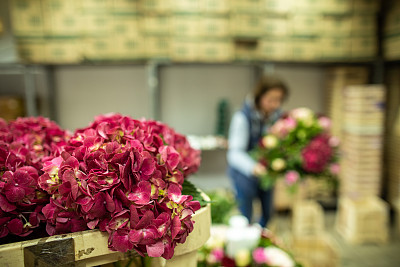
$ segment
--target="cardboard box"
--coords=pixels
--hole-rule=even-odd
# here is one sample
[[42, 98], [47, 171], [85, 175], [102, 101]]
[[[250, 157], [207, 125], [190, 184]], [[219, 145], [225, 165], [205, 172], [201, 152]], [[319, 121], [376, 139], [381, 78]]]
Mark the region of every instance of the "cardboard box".
[[171, 29], [172, 27], [172, 17], [168, 15], [162, 14], [147, 14], [144, 16], [142, 16], [141, 22], [141, 26], [143, 34], [150, 35], [170, 35], [172, 31]]
[[83, 40], [84, 44], [83, 45], [83, 58], [90, 60], [97, 60], [112, 59], [113, 57], [113, 52], [114, 48], [113, 48], [115, 44], [113, 39], [106, 36], [104, 37], [85, 37]]
[[45, 42], [43, 38], [18, 38], [17, 41], [17, 45], [18, 55], [20, 60], [25, 63], [41, 63], [45, 62]]
[[302, 13], [303, 12], [316, 13], [320, 13], [323, 9], [325, 0], [324, 1], [312, 0], [296, 0], [292, 2], [293, 4], [293, 11]]
[[293, 35], [298, 36], [317, 36], [319, 35], [321, 31], [321, 26], [322, 16], [323, 15], [307, 13], [309, 14], [301, 13], [296, 13], [298, 14], [293, 14], [290, 19], [291, 26]]
[[198, 13], [202, 10], [200, 10], [201, 4], [201, 0], [173, 0], [173, 3], [171, 8], [172, 12], [176, 12], [181, 13], [179, 12], [188, 13]]
[[322, 55], [322, 59], [328, 60], [347, 59], [350, 57], [351, 53], [351, 43], [350, 39], [346, 38], [338, 37], [323, 37], [321, 38], [320, 39], [320, 46], [322, 50], [321, 55]]
[[111, 14], [95, 13], [84, 13], [82, 19], [83, 25], [83, 35], [86, 36], [104, 36], [111, 35], [113, 32], [114, 20], [114, 16]]
[[386, 60], [396, 60], [400, 59], [400, 35], [395, 36], [384, 38], [383, 48], [384, 46], [384, 56]]
[[350, 0], [325, 0], [320, 4], [322, 5], [321, 10], [324, 14], [328, 14], [343, 15], [350, 14], [352, 11], [353, 6], [352, 5], [352, 1]]
[[376, 36], [377, 26], [377, 21], [376, 14], [353, 14], [352, 19], [352, 24], [351, 29], [352, 27], [352, 36]]
[[286, 16], [272, 15], [270, 15], [263, 18], [263, 24], [264, 34], [270, 36], [279, 36], [283, 37], [285, 36], [289, 36], [292, 34], [291, 25]]
[[352, 17], [350, 16], [345, 16], [327, 15], [322, 16], [321, 35], [326, 36], [351, 36], [352, 32]]
[[353, 6], [353, 13], [376, 13], [379, 11], [381, 3], [381, 1], [371, 0], [352, 0]]
[[82, 14], [81, 3], [76, 1], [64, 2], [66, 1], [46, 0], [42, 0], [42, 6], [45, 25], [44, 26], [44, 31], [46, 35], [55, 36], [78, 36], [82, 33], [81, 28], [83, 24], [81, 20]]
[[230, 35], [229, 26], [229, 20], [227, 17], [223, 16], [201, 16], [199, 19], [200, 28], [199, 30], [199, 34], [200, 36], [209, 37], [227, 37]]
[[44, 26], [45, 24], [41, 2], [40, 0], [13, 0], [8, 2], [10, 2], [11, 24], [13, 31], [14, 35], [19, 36], [25, 37], [30, 36], [44, 36]]
[[117, 36], [133, 37], [137, 37], [141, 35], [140, 22], [141, 24], [142, 18], [142, 17], [136, 14], [129, 15], [125, 15], [115, 14], [113, 16], [112, 22], [112, 26], [110, 35]]
[[290, 59], [297, 61], [315, 61], [320, 59], [321, 57], [321, 48], [319, 44], [318, 38], [311, 37], [307, 38], [306, 37], [302, 38], [298, 37], [300, 38], [291, 38], [291, 47], [292, 51], [291, 52]]
[[162, 59], [169, 58], [170, 56], [171, 45], [171, 41], [169, 37], [165, 36], [145, 36], [145, 54], [147, 58], [153, 58]]
[[200, 44], [199, 40], [187, 38], [173, 38], [172, 42], [171, 51], [170, 56], [171, 54], [171, 60], [176, 61], [181, 61], [185, 62], [189, 61], [194, 61], [198, 60], [198, 56], [200, 49]]
[[143, 36], [118, 36], [114, 38], [110, 38], [113, 44], [112, 51], [112, 58], [115, 59], [128, 60], [145, 59], [145, 46], [144, 48], [145, 42]]
[[97, 13], [102, 12], [110, 12], [111, 9], [112, 11], [114, 0], [86, 0], [84, 1], [77, 1], [82, 3], [81, 4], [81, 5], [84, 12], [90, 12], [88, 13], [95, 12]]
[[139, 1], [141, 0], [113, 0], [112, 7], [112, 11], [115, 13], [136, 13], [140, 12]]
[[173, 4], [172, 0], [140, 0], [139, 5], [139, 9], [144, 12], [155, 13], [167, 13], [171, 12], [171, 11]]
[[174, 15], [172, 18], [172, 34], [175, 36], [179, 36], [196, 37], [199, 35], [200, 31], [200, 17], [197, 15], [185, 14], [181, 14], [183, 15]]
[[259, 37], [263, 36], [264, 32], [264, 16], [253, 14], [247, 14], [235, 13], [231, 14], [230, 23], [230, 31], [233, 36], [255, 37]]
[[200, 7], [201, 11], [207, 14], [227, 14], [230, 10], [230, 0], [201, 0], [200, 3]]
[[230, 0], [231, 11], [235, 12], [246, 13], [258, 13], [262, 12], [264, 3], [264, 0]]
[[45, 40], [45, 61], [48, 63], [60, 64], [61, 63], [79, 63], [82, 59], [82, 54], [80, 42], [80, 39], [76, 38], [50, 38]]
[[264, 3], [262, 8], [264, 11], [265, 9], [267, 13], [273, 13], [284, 14], [292, 11], [292, 8], [294, 12], [294, 6], [295, 0], [264, 0]]
[[291, 50], [292, 52], [291, 42], [287, 39], [268, 38], [268, 39], [264, 38], [266, 39], [261, 39], [259, 44], [258, 51], [258, 55], [261, 60], [275, 60], [280, 61], [278, 60], [284, 61], [290, 59], [291, 55], [292, 55]]
[[233, 60], [233, 54], [234, 56], [233, 49], [233, 44], [231, 40], [230, 39], [227, 39], [223, 40], [211, 40], [202, 42], [198, 45], [200, 45], [199, 57], [199, 61], [208, 62], [227, 62]]
[[400, 34], [400, 7], [395, 8], [397, 9], [392, 9], [388, 11], [385, 15], [384, 31], [385, 35], [393, 35]]

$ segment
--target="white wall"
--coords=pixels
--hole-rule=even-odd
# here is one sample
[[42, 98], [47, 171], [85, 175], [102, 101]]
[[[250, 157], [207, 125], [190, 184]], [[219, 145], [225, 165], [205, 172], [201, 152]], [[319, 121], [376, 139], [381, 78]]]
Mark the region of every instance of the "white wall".
[[246, 94], [251, 90], [251, 86], [254, 82], [254, 73], [252, 68], [247, 66], [219, 66], [201, 65], [199, 66], [189, 65], [167, 67], [161, 71], [161, 119], [176, 129], [176, 130], [185, 134], [194, 134], [203, 135], [215, 133], [217, 114], [217, 106], [219, 101], [223, 99], [227, 99], [230, 105], [232, 111], [239, 109]]
[[[252, 91], [255, 81], [255, 73], [253, 67], [245, 65], [177, 65], [162, 67], [160, 71], [160, 119], [182, 133], [202, 135], [215, 133], [218, 102], [224, 98], [228, 100], [232, 112], [240, 108], [245, 95]], [[57, 67], [55, 80], [57, 95], [59, 122], [61, 126], [72, 130], [86, 126], [97, 114], [112, 112], [118, 112], [138, 118], [145, 117], [149, 118], [151, 114], [150, 95], [147, 85], [147, 71], [145, 66], [140, 65], [136, 66], [71, 66]], [[283, 108], [287, 109], [302, 106], [307, 106], [318, 112], [323, 112], [323, 71], [320, 67], [288, 66], [276, 66], [274, 70], [279, 76], [286, 80], [291, 92], [289, 100]]]
[[324, 100], [325, 96], [324, 91], [324, 69], [316, 66], [281, 66], [277, 65], [275, 69], [276, 74], [283, 78], [287, 83], [287, 84], [290, 89], [290, 96], [283, 108], [286, 110], [302, 106], [308, 107], [316, 112], [320, 113], [324, 112]]
[[149, 97], [147, 91], [146, 74], [144, 66], [123, 67], [115, 66], [106, 66], [82, 67], [73, 66], [69, 67], [57, 67], [55, 75], [55, 83], [57, 90], [57, 97], [59, 122], [62, 127], [72, 130], [86, 126], [93, 120], [96, 115], [112, 112], [117, 112], [137, 118], [149, 117]]

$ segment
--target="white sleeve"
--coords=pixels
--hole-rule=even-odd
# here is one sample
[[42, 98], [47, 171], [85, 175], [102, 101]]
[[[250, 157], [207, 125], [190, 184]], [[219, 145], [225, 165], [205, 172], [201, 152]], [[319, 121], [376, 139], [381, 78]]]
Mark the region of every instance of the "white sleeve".
[[230, 126], [229, 132], [228, 149], [227, 158], [228, 164], [236, 169], [242, 173], [248, 176], [252, 175], [253, 170], [255, 165], [256, 165], [256, 161], [248, 154], [247, 149], [250, 138], [249, 127], [248, 122], [245, 116], [242, 112], [236, 112], [233, 117]]

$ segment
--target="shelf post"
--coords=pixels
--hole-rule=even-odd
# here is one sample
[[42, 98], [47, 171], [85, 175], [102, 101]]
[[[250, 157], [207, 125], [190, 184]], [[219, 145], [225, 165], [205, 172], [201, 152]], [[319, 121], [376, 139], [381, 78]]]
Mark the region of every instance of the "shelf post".
[[37, 116], [37, 110], [36, 103], [35, 98], [36, 100], [36, 95], [35, 80], [33, 76], [32, 66], [25, 66], [24, 71], [24, 90], [25, 96], [26, 102], [25, 100], [26, 115], [29, 116]]
[[149, 102], [150, 112], [150, 117], [155, 120], [160, 120], [160, 101], [159, 94], [160, 96], [159, 75], [159, 69], [160, 65], [158, 62], [152, 61], [148, 63], [147, 70], [147, 81], [150, 98]]

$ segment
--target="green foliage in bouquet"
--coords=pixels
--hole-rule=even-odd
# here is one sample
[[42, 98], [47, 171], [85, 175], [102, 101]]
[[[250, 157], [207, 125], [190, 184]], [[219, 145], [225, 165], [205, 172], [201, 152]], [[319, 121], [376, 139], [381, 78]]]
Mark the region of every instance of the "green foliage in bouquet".
[[211, 212], [212, 224], [228, 224], [229, 219], [235, 210], [237, 205], [236, 204], [234, 197], [231, 192], [222, 189], [220, 190], [216, 190], [207, 192], [207, 194], [210, 198], [212, 207]]
[[274, 185], [277, 180], [283, 178], [293, 191], [298, 181], [307, 176], [316, 177], [326, 177], [334, 181], [338, 173], [338, 159], [337, 148], [339, 143], [337, 138], [330, 136], [329, 131], [331, 121], [326, 117], [318, 117], [310, 110], [306, 108], [299, 108], [291, 111], [285, 116], [274, 124], [269, 131], [261, 140], [258, 147], [251, 151], [251, 156], [266, 167], [267, 171], [261, 178], [261, 186], [266, 189]]

